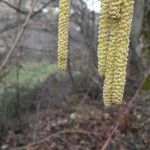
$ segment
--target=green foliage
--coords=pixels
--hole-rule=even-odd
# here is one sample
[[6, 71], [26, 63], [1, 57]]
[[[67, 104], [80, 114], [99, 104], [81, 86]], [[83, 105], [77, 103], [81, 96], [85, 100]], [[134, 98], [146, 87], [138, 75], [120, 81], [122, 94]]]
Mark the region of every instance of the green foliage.
[[150, 46], [143, 48], [144, 56], [148, 58], [150, 57]]
[[150, 39], [150, 31], [148, 30], [144, 31], [143, 35], [144, 33], [144, 38], [149, 39]]
[[[40, 63], [29, 63], [23, 64], [23, 67], [18, 69], [18, 80], [17, 77], [17, 67], [9, 68], [9, 71], [10, 69], [8, 76], [7, 74], [4, 80], [2, 85], [2, 82], [0, 85], [0, 94], [1, 96], [4, 92], [4, 90], [7, 90], [9, 94], [10, 91], [12, 91], [12, 93], [15, 92], [14, 85], [19, 84], [20, 87], [25, 87], [32, 88], [37, 84], [40, 82], [41, 82], [50, 74], [54, 73], [56, 70], [56, 65], [54, 64], [50, 64], [48, 62], [44, 62]], [[4, 83], [5, 81], [5, 86], [7, 87], [4, 87]]]
[[[44, 81], [42, 80], [44, 79], [50, 74], [56, 71], [56, 69], [55, 64], [51, 64], [51, 65], [45, 62], [41, 62], [43, 63], [29, 63], [23, 64], [23, 67], [18, 70], [19, 77], [18, 81], [19, 79], [19, 84], [20, 86], [24, 86], [29, 84], [31, 87], [40, 81]], [[10, 67], [10, 72], [5, 78], [6, 83], [7, 81], [7, 86], [10, 86], [16, 84], [17, 80], [16, 77], [17, 79], [17, 68], [15, 67], [11, 68]], [[3, 88], [2, 84], [1, 87], [2, 88]]]
[[149, 75], [145, 82], [143, 88], [145, 90], [150, 90], [150, 77]]
[[[30, 89], [34, 88], [35, 86], [36, 85], [44, 80], [48, 76], [56, 71], [56, 65], [54, 64], [50, 64], [46, 62], [41, 62], [43, 63], [29, 63], [23, 64], [23, 66], [21, 69], [20, 67], [17, 74], [17, 69], [16, 67], [10, 68], [9, 74], [7, 74], [5, 78], [4, 78], [2, 83], [0, 83], [0, 102], [3, 100], [5, 100], [5, 104], [8, 101], [16, 98], [17, 92], [20, 92], [21, 95], [23, 95]], [[29, 89], [28, 90], [24, 90], [27, 89]], [[17, 76], [18, 73], [18, 78]]]
[[[34, 103], [36, 98], [35, 99], [36, 92], [34, 88], [40, 83], [44, 81], [49, 75], [55, 73], [56, 71], [56, 65], [54, 64], [49, 64], [49, 62], [31, 63], [22, 63], [21, 67], [18, 68], [17, 66], [8, 68], [4, 71], [7, 72], [8, 72], [5, 77], [4, 76], [2, 80], [0, 83], [0, 126], [3, 124], [7, 124], [6, 122], [8, 121], [11, 116], [15, 115], [16, 117], [19, 116], [20, 112], [21, 111], [26, 109]], [[1, 72], [1, 74], [3, 73], [5, 72]], [[29, 96], [26, 95], [30, 94], [29, 95]]]

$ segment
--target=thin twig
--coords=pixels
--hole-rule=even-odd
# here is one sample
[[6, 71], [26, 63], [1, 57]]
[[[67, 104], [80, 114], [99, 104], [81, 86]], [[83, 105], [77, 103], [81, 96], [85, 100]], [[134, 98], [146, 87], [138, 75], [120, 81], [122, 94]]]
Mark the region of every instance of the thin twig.
[[12, 46], [4, 59], [4, 60], [0, 66], [0, 71], [1, 71], [3, 67], [7, 64], [7, 62], [12, 54], [15, 50], [17, 45], [21, 39], [21, 38], [28, 23], [30, 19], [30, 18], [32, 15], [33, 10], [36, 4], [37, 0], [33, 0], [33, 4], [32, 7], [27, 16], [24, 23], [22, 25], [20, 31], [17, 36]]
[[41, 8], [32, 14], [31, 17], [32, 18], [38, 14], [39, 13], [51, 3], [55, 1], [56, 0], [49, 0], [48, 2], [44, 4]]
[[26, 12], [20, 9], [15, 6], [14, 6], [6, 1], [5, 0], [1, 0], [0, 2], [4, 3], [5, 4], [9, 7], [22, 14], [26, 14]]
[[[31, 17], [29, 18], [32, 19], [38, 14], [52, 2], [55, 0], [49, 0], [48, 2], [43, 5], [40, 9], [32, 13]], [[0, 29], [0, 33], [5, 32], [3, 31], [9, 30], [15, 28], [18, 22], [17, 20], [16, 22], [15, 22], [12, 24], [5, 25], [4, 27]], [[22, 24], [25, 20], [26, 19], [22, 19], [22, 21], [21, 19], [19, 23]], [[0, 1], [1, 3], [1, 0]]]
[[94, 132], [90, 132], [82, 130], [63, 130], [61, 131], [60, 131], [49, 136], [43, 139], [31, 144], [29, 144], [25, 146], [12, 149], [13, 150], [21, 150], [29, 148], [37, 145], [41, 143], [43, 143], [50, 139], [51, 138], [56, 137], [63, 134], [75, 134], [73, 133], [83, 134], [87, 135], [100, 136], [100, 134]]
[[79, 106], [83, 105], [86, 99], [87, 99], [90, 92], [94, 84], [92, 83], [91, 83], [88, 90], [85, 94], [80, 103], [79, 102]]
[[[142, 88], [144, 83], [145, 83], [145, 81], [150, 74], [150, 70], [148, 70], [145, 74], [145, 76], [137, 90], [131, 100], [128, 102], [127, 107], [126, 107], [124, 112], [123, 113], [123, 114], [118, 115], [121, 116], [119, 115], [124, 116], [125, 116], [125, 117], [129, 115], [129, 113], [134, 107], [134, 102], [138, 99], [136, 99], [139, 93]], [[121, 123], [122, 125], [120, 118], [119, 121], [115, 124], [113, 129], [109, 136], [102, 147], [101, 150], [106, 150], [107, 148], [110, 144], [113, 136], [117, 130], [117, 128], [118, 128]]]
[[139, 86], [131, 100], [129, 102], [127, 106], [127, 109], [130, 111], [134, 106], [134, 102], [135, 102], [138, 95], [144, 84], [146, 80], [150, 74], [150, 68], [149, 70], [145, 72], [145, 74], [144, 78], [141, 83], [140, 86]]
[[119, 125], [119, 123], [117, 123], [114, 127], [113, 129], [109, 135], [107, 139], [101, 149], [102, 150], [106, 150], [107, 148], [110, 144], [113, 136], [117, 130]]

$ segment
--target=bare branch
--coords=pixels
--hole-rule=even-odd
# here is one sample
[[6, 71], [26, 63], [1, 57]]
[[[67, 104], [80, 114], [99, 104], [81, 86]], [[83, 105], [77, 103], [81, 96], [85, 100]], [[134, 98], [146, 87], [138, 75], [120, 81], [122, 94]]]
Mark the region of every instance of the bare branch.
[[[130, 111], [134, 108], [135, 105], [134, 104], [135, 101], [137, 101], [137, 97], [139, 93], [142, 88], [144, 83], [145, 83], [145, 81], [150, 74], [150, 70], [148, 70], [145, 74], [145, 76], [141, 83], [139, 87], [132, 98], [127, 105], [127, 107], [123, 108], [126, 110], [121, 111], [124, 113], [119, 114], [118, 120], [116, 124], [115, 124], [113, 129], [109, 136], [106, 140], [104, 144], [101, 149], [102, 150], [106, 150], [109, 145], [110, 145], [112, 138], [116, 132], [118, 128], [118, 127], [123, 125], [122, 120], [125, 120], [126, 116], [128, 116]], [[120, 119], [120, 117], [121, 115], [122, 116], [121, 118], [123, 119]]]
[[27, 16], [24, 23], [22, 25], [20, 31], [17, 36], [12, 46], [4, 59], [4, 60], [0, 66], [0, 72], [4, 66], [5, 66], [11, 55], [14, 51], [17, 45], [21, 39], [21, 38], [28, 23], [28, 22], [30, 19], [32, 15], [33, 10], [36, 4], [37, 0], [33, 0], [33, 3], [32, 7]]
[[5, 0], [1, 0], [0, 2], [4, 3], [5, 4], [16, 11], [22, 14], [26, 14], [28, 13], [20, 9], [15, 6], [14, 6], [6, 1]]
[[[4, 26], [3, 28], [0, 28], [0, 33], [1, 33], [14, 28], [17, 26], [18, 22], [19, 21], [16, 21], [12, 23]], [[44, 4], [41, 8], [33, 13], [32, 14], [30, 17], [31, 20], [33, 18], [38, 14], [46, 7], [52, 2], [55, 0], [49, 0], [48, 2]], [[21, 19], [19, 23], [22, 24], [25, 20], [26, 19], [22, 19], [22, 21]], [[0, 0], [1, 3], [3, 1], [1, 0]], [[24, 11], [24, 13], [25, 13], [25, 12]], [[27, 14], [27, 13], [26, 12], [26, 14]]]

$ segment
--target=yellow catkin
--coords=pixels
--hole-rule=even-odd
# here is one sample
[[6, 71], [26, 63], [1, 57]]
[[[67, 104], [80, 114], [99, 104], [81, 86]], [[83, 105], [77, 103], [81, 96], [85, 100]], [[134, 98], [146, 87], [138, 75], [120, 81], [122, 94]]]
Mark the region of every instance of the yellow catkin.
[[101, 5], [101, 12], [99, 22], [98, 40], [98, 50], [97, 54], [98, 58], [98, 73], [99, 71], [100, 76], [104, 76], [105, 72], [106, 63], [107, 51], [109, 39], [109, 4], [109, 0], [102, 0]]
[[70, 7], [70, 0], [60, 0], [59, 3], [59, 12], [58, 29], [58, 56], [57, 61], [58, 69], [62, 70], [66, 70], [67, 66], [68, 49], [68, 42], [69, 32], [68, 34], [69, 30], [69, 15], [70, 9], [69, 11]]
[[129, 39], [131, 28], [132, 19], [133, 13], [133, 5], [134, 1], [132, 0], [124, 0], [122, 4], [122, 16], [120, 22], [119, 20], [118, 34], [117, 51], [115, 54], [115, 58], [114, 73], [114, 79], [113, 90], [113, 94], [112, 98], [115, 104], [120, 104], [122, 101], [124, 92], [124, 88], [126, 80], [126, 71], [127, 61], [129, 45]]
[[107, 62], [105, 76], [103, 91], [103, 96], [104, 104], [106, 107], [110, 107], [112, 104], [112, 90], [114, 75], [114, 67], [113, 69], [114, 63], [114, 58], [116, 46], [115, 43], [116, 45], [116, 39], [117, 41], [116, 36], [117, 31], [116, 29], [117, 25], [116, 23], [112, 23], [111, 26], [111, 30], [110, 39], [108, 51], [107, 56]]
[[105, 77], [103, 95], [104, 103], [106, 107], [109, 107], [114, 104], [119, 104], [122, 102], [126, 77], [126, 69], [128, 52], [129, 38], [129, 33], [130, 35], [132, 17], [133, 7], [133, 0], [110, 0], [109, 16], [111, 24], [110, 23], [111, 29], [111, 34], [108, 51], [107, 58], [107, 63]]
[[118, 27], [121, 16], [121, 1], [119, 0], [110, 0], [109, 3], [109, 13], [110, 27], [111, 25], [110, 32], [110, 38], [108, 50], [107, 55], [107, 59], [105, 77], [104, 85], [103, 94], [104, 103], [106, 107], [110, 107], [114, 102], [114, 100], [112, 98], [113, 93], [114, 77], [114, 71], [115, 59], [115, 55], [117, 48], [117, 43], [118, 37], [117, 35], [118, 31]]

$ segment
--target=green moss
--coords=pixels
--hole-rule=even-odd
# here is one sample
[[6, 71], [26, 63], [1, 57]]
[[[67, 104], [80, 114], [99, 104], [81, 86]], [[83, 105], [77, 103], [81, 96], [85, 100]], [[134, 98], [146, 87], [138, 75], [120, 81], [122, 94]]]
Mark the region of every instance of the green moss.
[[143, 87], [144, 90], [150, 90], [150, 75], [149, 75], [144, 84]]

